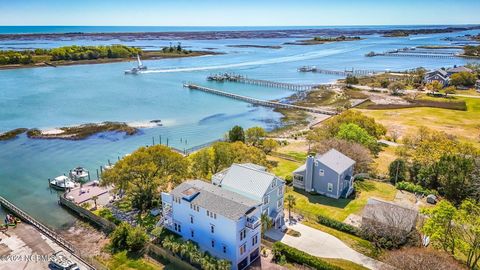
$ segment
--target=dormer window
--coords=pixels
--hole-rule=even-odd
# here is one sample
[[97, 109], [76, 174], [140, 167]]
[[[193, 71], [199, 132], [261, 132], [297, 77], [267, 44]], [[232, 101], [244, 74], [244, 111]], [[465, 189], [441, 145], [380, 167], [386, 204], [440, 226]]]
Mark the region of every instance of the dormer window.
[[314, 163], [315, 166], [317, 167], [319, 164], [320, 163], [316, 160]]
[[325, 170], [321, 169], [319, 171], [319, 176], [324, 176], [324, 171]]

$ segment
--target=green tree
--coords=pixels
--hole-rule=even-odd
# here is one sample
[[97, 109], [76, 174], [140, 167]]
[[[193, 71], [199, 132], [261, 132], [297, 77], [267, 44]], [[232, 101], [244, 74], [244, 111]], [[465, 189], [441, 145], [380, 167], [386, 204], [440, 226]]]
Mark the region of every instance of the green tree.
[[448, 86], [450, 87], [446, 87], [444, 90], [446, 98], [447, 97], [449, 96], [447, 95], [454, 94], [456, 93], [456, 88], [452, 86]]
[[393, 82], [388, 85], [388, 89], [390, 90], [392, 95], [399, 95], [400, 93], [400, 91], [405, 89], [405, 85], [403, 83], [399, 82]]
[[474, 183], [472, 177], [475, 165], [474, 160], [468, 157], [464, 157], [459, 155], [446, 155], [441, 157], [436, 165], [438, 169], [439, 192], [456, 205], [458, 205], [465, 199], [472, 195]]
[[325, 139], [331, 138], [335, 137], [338, 133], [341, 125], [345, 123], [352, 123], [357, 125], [367, 131], [369, 135], [374, 137], [378, 139], [382, 136], [386, 134], [386, 129], [382, 124], [376, 123], [374, 118], [366, 116], [359, 112], [351, 110], [348, 110], [344, 112], [323, 122], [322, 128], [312, 130], [308, 135], [308, 139], [314, 142], [319, 142]]
[[132, 205], [140, 211], [139, 216], [147, 209], [153, 207], [154, 199], [158, 197], [158, 193], [170, 186], [174, 186], [178, 184], [188, 176], [188, 160], [181, 155], [162, 145], [157, 145], [153, 146], [140, 148], [135, 152], [119, 161], [112, 169], [104, 171], [102, 175], [102, 185], [114, 185], [117, 190], [124, 191], [127, 196], [132, 199]]
[[291, 195], [293, 194], [288, 194], [285, 198], [287, 202], [288, 212], [289, 216], [289, 220], [291, 220], [291, 210], [296, 204], [296, 200], [295, 196]]
[[234, 142], [238, 141], [245, 142], [245, 134], [243, 129], [241, 126], [235, 125], [228, 133], [228, 137], [230, 142]]
[[455, 224], [457, 224], [459, 237], [458, 242], [458, 248], [467, 258], [466, 262], [467, 266], [471, 269], [475, 269], [480, 261], [480, 202], [469, 199], [462, 202], [457, 212], [455, 219]]
[[245, 133], [245, 142], [248, 144], [255, 146], [259, 146], [263, 140], [266, 135], [267, 135], [265, 129], [261, 128], [263, 127], [252, 127], [246, 130]]
[[339, 128], [336, 138], [355, 142], [363, 145], [370, 149], [374, 154], [378, 153], [378, 145], [376, 141], [375, 137], [369, 135], [367, 131], [359, 126], [353, 123], [343, 123]]
[[142, 228], [138, 226], [136, 227], [131, 227], [127, 236], [126, 241], [128, 248], [129, 252], [137, 252], [142, 250], [145, 246], [149, 239], [146, 233], [143, 228]]
[[469, 87], [474, 86], [477, 79], [477, 77], [472, 73], [464, 71], [465, 72], [461, 72], [457, 73], [451, 75], [450, 80], [450, 84], [459, 87], [457, 86], [462, 86]]
[[426, 84], [426, 88], [433, 94], [439, 91], [443, 88], [443, 84], [438, 81], [434, 81], [430, 83], [428, 83]]
[[355, 85], [359, 83], [359, 81], [357, 77], [350, 75], [349, 74], [346, 78], [345, 83], [348, 85]]
[[273, 223], [269, 216], [265, 213], [262, 213], [261, 216], [261, 230], [262, 234], [263, 234], [267, 231], [272, 227]]
[[405, 181], [407, 177], [407, 168], [405, 160], [400, 158], [398, 158], [389, 164], [389, 173], [390, 183], [395, 184], [402, 181]]
[[266, 139], [262, 141], [261, 146], [260, 146], [263, 151], [268, 155], [269, 154], [273, 151], [278, 148], [278, 143], [276, 140], [272, 139]]
[[433, 245], [444, 250], [445, 251], [454, 254], [455, 250], [455, 237], [456, 239], [454, 224], [454, 218], [456, 214], [456, 208], [449, 202], [445, 200], [441, 200], [435, 207], [431, 208], [426, 208], [421, 211], [429, 216], [426, 220], [421, 229], [424, 234], [430, 237], [430, 240]]

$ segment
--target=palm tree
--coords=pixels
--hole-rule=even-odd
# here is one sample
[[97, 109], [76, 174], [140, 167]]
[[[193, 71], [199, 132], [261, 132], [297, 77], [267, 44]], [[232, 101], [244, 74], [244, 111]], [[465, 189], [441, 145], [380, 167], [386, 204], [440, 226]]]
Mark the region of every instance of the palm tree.
[[94, 201], [95, 209], [97, 209], [97, 204], [98, 196], [93, 196], [92, 199]]
[[261, 216], [261, 220], [262, 228], [261, 226], [262, 234], [263, 234], [269, 229], [270, 229], [273, 223], [269, 216], [265, 213], [264, 212]]
[[289, 218], [290, 221], [291, 219], [291, 208], [293, 208], [296, 204], [296, 200], [295, 196], [291, 195], [293, 194], [288, 194], [286, 197], [288, 210]]

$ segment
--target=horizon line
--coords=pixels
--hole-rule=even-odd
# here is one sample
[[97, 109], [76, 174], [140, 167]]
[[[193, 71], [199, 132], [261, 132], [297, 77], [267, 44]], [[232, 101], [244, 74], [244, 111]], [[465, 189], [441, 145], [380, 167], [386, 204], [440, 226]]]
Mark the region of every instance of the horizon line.
[[476, 23], [457, 23], [419, 24], [343, 24], [321, 25], [65, 25], [61, 24], [41, 25], [0, 25], [0, 27], [324, 27], [353, 26], [449, 26], [472, 25], [480, 25], [480, 22]]

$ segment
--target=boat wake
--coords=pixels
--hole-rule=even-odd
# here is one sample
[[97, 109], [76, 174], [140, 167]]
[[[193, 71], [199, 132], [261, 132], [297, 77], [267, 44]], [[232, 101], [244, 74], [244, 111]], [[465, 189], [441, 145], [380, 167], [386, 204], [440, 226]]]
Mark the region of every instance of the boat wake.
[[236, 63], [221, 65], [206, 66], [196, 67], [180, 68], [168, 69], [152, 69], [145, 71], [141, 71], [142, 74], [155, 73], [187, 72], [192, 71], [198, 71], [211, 70], [232, 68], [252, 66], [257, 66], [290, 62], [294, 62], [299, 61], [319, 58], [352, 51], [360, 49], [358, 47], [353, 49], [339, 49], [333, 50], [312, 52], [296, 55], [267, 59], [255, 61]]

